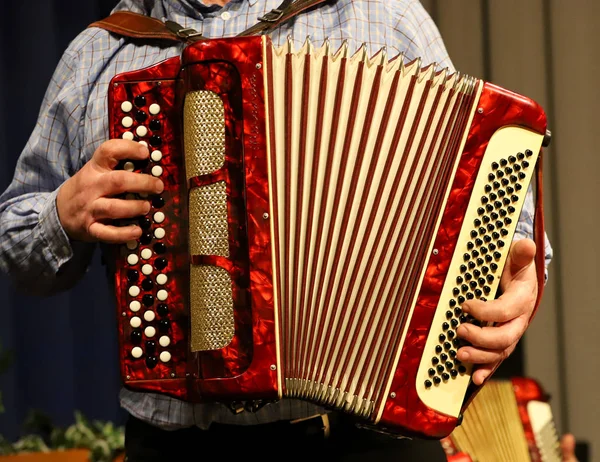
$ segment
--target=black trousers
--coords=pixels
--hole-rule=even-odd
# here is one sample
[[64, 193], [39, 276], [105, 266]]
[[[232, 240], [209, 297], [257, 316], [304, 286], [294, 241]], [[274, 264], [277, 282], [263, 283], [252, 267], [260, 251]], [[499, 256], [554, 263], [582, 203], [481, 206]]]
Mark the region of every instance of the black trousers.
[[356, 462], [361, 461], [374, 462], [385, 461], [408, 462], [443, 462], [447, 460], [439, 440], [399, 439], [357, 427], [344, 417], [334, 416], [330, 421], [330, 434], [325, 438], [323, 420], [319, 417], [295, 423], [285, 422], [248, 426], [214, 425], [207, 431], [195, 427], [172, 431], [163, 430], [131, 417], [126, 424], [125, 437], [126, 462], [154, 462], [205, 461], [209, 460], [228, 461], [258, 460], [283, 462], [306, 459], [312, 460]]

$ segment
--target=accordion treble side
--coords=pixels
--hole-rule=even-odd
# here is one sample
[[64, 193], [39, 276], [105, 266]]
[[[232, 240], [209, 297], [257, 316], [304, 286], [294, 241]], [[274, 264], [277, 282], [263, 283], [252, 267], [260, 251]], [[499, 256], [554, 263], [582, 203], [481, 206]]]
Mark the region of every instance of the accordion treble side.
[[115, 76], [109, 90], [110, 136], [146, 142], [151, 152], [148, 162], [125, 162], [119, 167], [160, 177], [166, 185], [162, 195], [150, 198], [153, 210], [138, 221], [144, 232], [140, 240], [115, 248], [115, 288], [118, 308], [122, 377], [127, 388], [158, 392], [194, 402], [256, 403], [296, 397], [349, 413], [365, 423], [388, 431], [438, 437], [449, 434], [457, 424], [468, 395], [472, 367], [455, 359], [460, 342], [454, 331], [462, 322], [478, 322], [462, 313], [460, 305], [469, 298], [488, 299], [495, 297], [515, 229], [546, 133], [544, 110], [531, 100], [478, 79], [395, 57], [389, 60], [384, 50], [369, 58], [365, 47], [351, 54], [345, 45], [333, 53], [327, 43], [316, 49], [308, 40], [299, 51], [288, 44], [276, 48], [267, 37], [211, 39], [187, 46], [183, 54], [152, 67]]

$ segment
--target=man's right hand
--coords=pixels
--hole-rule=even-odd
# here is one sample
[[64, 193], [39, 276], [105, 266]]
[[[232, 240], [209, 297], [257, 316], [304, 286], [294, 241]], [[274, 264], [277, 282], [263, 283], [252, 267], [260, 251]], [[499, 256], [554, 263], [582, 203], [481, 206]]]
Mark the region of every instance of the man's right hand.
[[160, 194], [165, 186], [161, 180], [150, 175], [115, 169], [121, 160], [143, 160], [148, 158], [149, 152], [147, 147], [137, 142], [123, 139], [114, 139], [102, 144], [83, 168], [61, 186], [58, 193], [56, 203], [60, 222], [68, 236], [74, 240], [92, 242], [123, 243], [140, 238], [142, 231], [138, 225], [115, 226], [112, 220], [133, 218], [147, 214], [151, 206], [150, 202], [146, 200], [117, 198], [117, 196], [128, 193]]

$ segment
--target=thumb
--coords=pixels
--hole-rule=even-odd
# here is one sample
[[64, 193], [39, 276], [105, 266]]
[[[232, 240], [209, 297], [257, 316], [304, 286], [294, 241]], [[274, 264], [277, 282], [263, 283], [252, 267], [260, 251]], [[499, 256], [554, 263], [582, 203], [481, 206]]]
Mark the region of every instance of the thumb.
[[565, 434], [561, 439], [560, 444], [563, 462], [576, 462], [577, 460], [575, 457], [575, 437], [571, 434]]
[[534, 259], [536, 251], [536, 246], [532, 239], [525, 238], [513, 242], [508, 257], [506, 268], [512, 277], [532, 263]]

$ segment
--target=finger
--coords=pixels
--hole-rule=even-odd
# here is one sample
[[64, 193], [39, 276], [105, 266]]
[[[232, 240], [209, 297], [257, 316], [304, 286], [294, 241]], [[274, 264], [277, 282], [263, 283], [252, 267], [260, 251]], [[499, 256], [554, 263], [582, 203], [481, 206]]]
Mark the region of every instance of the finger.
[[488, 364], [481, 366], [476, 369], [472, 375], [472, 380], [476, 386], [482, 385], [485, 381], [492, 373], [495, 368], [497, 363], [491, 363], [493, 364]]
[[536, 251], [536, 245], [533, 240], [526, 238], [514, 241], [511, 246], [501, 280], [501, 286], [503, 290], [507, 283], [516, 278], [529, 266], [533, 264]]
[[525, 331], [527, 324], [525, 317], [518, 317], [502, 325], [489, 327], [479, 327], [470, 323], [464, 323], [460, 325], [456, 332], [459, 337], [476, 347], [492, 350], [504, 350], [508, 348], [519, 340]]
[[465, 301], [462, 306], [462, 311], [481, 321], [500, 323], [509, 321], [522, 315], [529, 312], [534, 306], [537, 295], [537, 286], [534, 272], [526, 271], [528, 279], [524, 277], [522, 281], [514, 280], [509, 284], [506, 285], [506, 289], [502, 295], [496, 299], [487, 301], [483, 301], [474, 299]]
[[142, 160], [148, 158], [149, 154], [148, 148], [142, 144], [131, 140], [119, 139], [113, 139], [102, 143], [93, 155], [92, 159], [96, 165], [102, 169], [112, 170], [118, 165], [119, 161], [127, 159], [134, 160]]
[[460, 361], [475, 364], [488, 364], [497, 362], [503, 360], [502, 353], [505, 350], [493, 350], [478, 348], [471, 346], [466, 346], [460, 348], [457, 352], [457, 357]]
[[159, 194], [163, 191], [164, 185], [161, 180], [153, 176], [146, 174], [123, 171], [124, 170], [115, 170], [103, 175], [102, 196], [113, 196], [125, 193], [136, 193]]
[[94, 202], [94, 205], [92, 214], [96, 220], [131, 218], [146, 215], [150, 210], [151, 206], [150, 202], [143, 200], [132, 200], [108, 198], [100, 198]]
[[140, 226], [133, 225], [118, 227], [120, 226], [109, 225], [98, 222], [94, 222], [88, 229], [88, 234], [96, 240], [102, 242], [113, 244], [120, 244], [139, 239], [142, 233]]
[[560, 444], [563, 461], [575, 461], [575, 447], [576, 443], [575, 439], [573, 435], [567, 432], [561, 439]]

